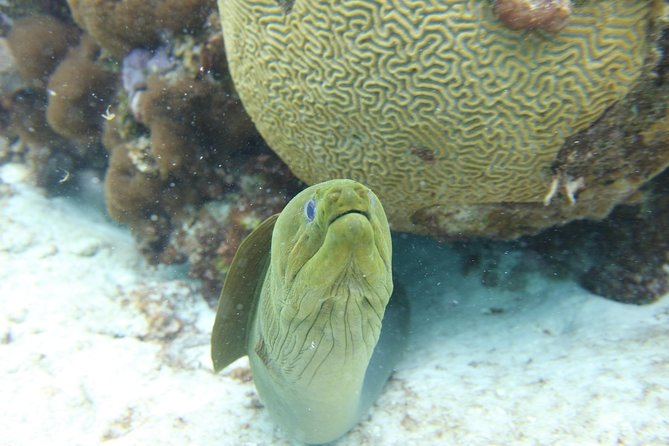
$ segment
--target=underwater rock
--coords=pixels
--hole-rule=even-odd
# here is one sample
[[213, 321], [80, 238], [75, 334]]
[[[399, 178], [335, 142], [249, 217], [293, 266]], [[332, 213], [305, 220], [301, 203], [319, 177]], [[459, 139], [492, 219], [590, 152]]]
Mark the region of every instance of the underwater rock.
[[611, 214], [601, 221], [586, 220], [571, 222], [564, 226], [551, 228], [535, 236], [526, 236], [514, 241], [495, 241], [484, 239], [471, 239], [450, 244], [451, 248], [460, 253], [462, 260], [462, 274], [477, 277], [484, 286], [498, 289], [518, 291], [524, 289], [528, 282], [529, 274], [539, 274], [549, 279], [576, 281], [592, 293], [620, 302], [639, 305], [654, 302], [669, 293], [669, 239], [666, 234], [666, 229], [669, 225], [669, 171], [665, 171], [645, 185], [642, 192], [636, 194], [636, 202], [618, 206]]
[[623, 206], [615, 210], [610, 217], [603, 222], [592, 233], [599, 246], [595, 252], [595, 261], [590, 269], [579, 277], [581, 284], [593, 293], [624, 303], [641, 304], [653, 302], [665, 295], [669, 292], [669, 239], [666, 234], [669, 223], [669, 175], [665, 172], [651, 183], [642, 203], [635, 206]]
[[[638, 146], [639, 135], [664, 119], [669, 97], [666, 82], [657, 82], [665, 45], [662, 39], [664, 2], [638, 0], [578, 2], [573, 5], [567, 24], [557, 33], [509, 29], [497, 16], [488, 1], [458, 0], [439, 2], [365, 2], [291, 3], [262, 0], [252, 4], [237, 0], [218, 0], [229, 63], [238, 93], [263, 137], [299, 178], [311, 184], [331, 178], [352, 178], [371, 186], [385, 203], [392, 229], [452, 238], [479, 236], [511, 239], [581, 218], [601, 219], [669, 164], [669, 144], [666, 138]], [[566, 2], [554, 2], [557, 8], [566, 6]]]
[[191, 30], [198, 30], [215, 7], [214, 0], [68, 0], [75, 22], [90, 34], [97, 41], [99, 45], [117, 57], [121, 57], [135, 48], [158, 46], [164, 33], [185, 33]]

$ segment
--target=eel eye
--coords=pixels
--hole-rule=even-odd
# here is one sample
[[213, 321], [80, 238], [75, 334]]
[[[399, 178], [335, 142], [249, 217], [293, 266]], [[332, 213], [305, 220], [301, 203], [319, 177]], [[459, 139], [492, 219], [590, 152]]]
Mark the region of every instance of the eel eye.
[[316, 214], [316, 202], [314, 198], [312, 198], [306, 202], [304, 208], [304, 212], [306, 219], [311, 223], [314, 219]]

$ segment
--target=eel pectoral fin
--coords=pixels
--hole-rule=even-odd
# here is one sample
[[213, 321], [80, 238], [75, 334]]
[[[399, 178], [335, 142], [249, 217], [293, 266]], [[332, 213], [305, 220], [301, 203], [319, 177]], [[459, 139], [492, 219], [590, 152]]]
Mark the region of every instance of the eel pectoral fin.
[[214, 370], [218, 372], [237, 359], [247, 354], [247, 341], [255, 315], [258, 299], [269, 264], [272, 233], [279, 214], [276, 214], [263, 221], [240, 245], [235, 255], [225, 280], [220, 296], [214, 325], [211, 336], [211, 356], [214, 366]]

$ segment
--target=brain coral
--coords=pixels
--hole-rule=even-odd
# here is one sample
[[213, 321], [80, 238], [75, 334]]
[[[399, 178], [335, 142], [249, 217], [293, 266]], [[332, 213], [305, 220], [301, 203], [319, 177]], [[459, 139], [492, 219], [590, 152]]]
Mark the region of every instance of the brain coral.
[[394, 229], [430, 233], [429, 224], [419, 220], [420, 215], [445, 214], [462, 205], [509, 203], [542, 205], [555, 182], [554, 162], [567, 138], [588, 127], [610, 107], [626, 95], [639, 77], [653, 42], [649, 39], [653, 2], [642, 0], [609, 0], [578, 2], [566, 27], [557, 33], [509, 30], [495, 15], [491, 2], [479, 0], [339, 0], [333, 1], [219, 0], [227, 54], [235, 85], [244, 104], [267, 142], [301, 179], [309, 183], [345, 176], [368, 184], [384, 202]]

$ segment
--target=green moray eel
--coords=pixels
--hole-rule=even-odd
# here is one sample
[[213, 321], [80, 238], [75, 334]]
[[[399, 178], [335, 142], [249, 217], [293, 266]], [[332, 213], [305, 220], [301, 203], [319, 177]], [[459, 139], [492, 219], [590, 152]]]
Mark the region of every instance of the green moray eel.
[[391, 269], [392, 246], [388, 223], [381, 203], [370, 189], [352, 180], [337, 179], [308, 187], [290, 201], [281, 213], [266, 220], [244, 240], [234, 258], [221, 293], [211, 340], [211, 353], [215, 371], [220, 371], [238, 358], [248, 354], [256, 388], [270, 415], [285, 432], [296, 440], [312, 444], [331, 442], [350, 430], [365, 413], [381, 391], [402, 351], [407, 336], [409, 312], [406, 298], [397, 284], [394, 293]]

